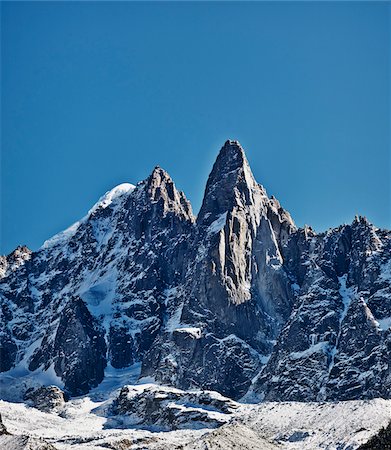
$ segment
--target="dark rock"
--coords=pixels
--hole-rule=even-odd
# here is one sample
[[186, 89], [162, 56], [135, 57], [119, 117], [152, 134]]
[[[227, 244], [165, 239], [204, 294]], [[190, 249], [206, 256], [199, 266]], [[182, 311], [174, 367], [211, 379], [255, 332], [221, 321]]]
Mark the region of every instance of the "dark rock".
[[7, 328], [0, 331], [0, 372], [4, 372], [9, 370], [13, 367], [16, 357], [17, 350], [17, 346]]
[[361, 445], [357, 450], [391, 450], [391, 421], [387, 426], [383, 428], [375, 435], [370, 438], [366, 443]]
[[72, 395], [78, 395], [86, 393], [91, 387], [95, 387], [103, 380], [106, 363], [106, 346], [103, 332], [97, 322], [90, 313], [85, 304], [80, 298], [76, 298], [68, 303], [60, 317], [59, 324], [55, 338], [53, 348], [54, 367], [57, 375], [61, 377], [65, 383], [65, 389], [69, 391]]
[[4, 424], [3, 423], [1, 413], [0, 415], [0, 436], [4, 435], [8, 435], [9, 434]]

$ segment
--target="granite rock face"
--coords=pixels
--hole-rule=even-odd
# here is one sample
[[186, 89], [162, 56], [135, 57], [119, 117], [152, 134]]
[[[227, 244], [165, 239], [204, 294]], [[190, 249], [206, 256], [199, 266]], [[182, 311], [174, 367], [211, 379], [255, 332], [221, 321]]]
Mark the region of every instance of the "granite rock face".
[[119, 369], [141, 362], [141, 376], [182, 389], [208, 389], [239, 400], [244, 395], [267, 400], [340, 400], [390, 396], [391, 378], [389, 363], [391, 347], [391, 231], [378, 229], [363, 218], [356, 218], [352, 223], [318, 234], [309, 227], [298, 229], [287, 211], [255, 181], [242, 147], [237, 141], [227, 141], [221, 149], [208, 179], [201, 209], [197, 217], [193, 215], [190, 204], [163, 169], [156, 167], [148, 178], [134, 186], [123, 183], [109, 192], [76, 224], [49, 240], [35, 253], [22, 246], [0, 261], [1, 328], [0, 333], [0, 369], [8, 377], [23, 368], [37, 374], [51, 375], [53, 384], [61, 386], [71, 395], [85, 394], [104, 379], [107, 366]]
[[197, 219], [188, 257], [188, 264], [184, 268], [185, 280], [175, 291], [173, 306], [167, 309], [168, 318], [158, 337], [157, 342], [143, 360], [143, 375], [153, 375], [157, 381], [187, 388], [201, 387], [218, 391], [233, 398], [239, 398], [248, 390], [252, 379], [261, 369], [284, 322], [289, 316], [294, 300], [294, 295], [287, 275], [283, 268], [281, 249], [295, 228], [292, 220], [275, 199], [269, 199], [263, 187], [256, 183], [242, 149], [236, 141], [228, 141], [220, 151], [208, 180], [202, 206]]
[[308, 229], [293, 235], [285, 250], [287, 265], [297, 280], [297, 302], [288, 321], [282, 329], [268, 363], [255, 384], [255, 390], [268, 400], [346, 400], [377, 397], [390, 398], [390, 370], [389, 365], [391, 312], [390, 281], [391, 232], [373, 227], [365, 218], [356, 218], [351, 225], [346, 225], [319, 235]]
[[7, 429], [3, 423], [1, 413], [0, 416], [0, 436], [4, 435], [8, 435], [9, 434], [7, 430]]

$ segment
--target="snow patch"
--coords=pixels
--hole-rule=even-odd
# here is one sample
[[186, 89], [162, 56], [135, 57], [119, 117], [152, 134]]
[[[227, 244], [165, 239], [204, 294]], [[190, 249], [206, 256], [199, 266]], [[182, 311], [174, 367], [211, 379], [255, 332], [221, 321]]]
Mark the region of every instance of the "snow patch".
[[340, 285], [339, 290], [339, 294], [341, 295], [343, 304], [343, 309], [339, 319], [339, 329], [334, 348], [331, 351], [331, 359], [329, 367], [329, 374], [334, 366], [335, 357], [337, 350], [340, 338], [342, 331], [342, 324], [347, 314], [351, 302], [355, 295], [355, 289], [352, 287], [348, 288], [346, 285], [347, 279], [347, 274], [344, 275], [338, 278], [339, 284]]
[[125, 194], [131, 193], [135, 188], [135, 186], [129, 183], [124, 183], [115, 187], [102, 196], [96, 204], [89, 210], [87, 215], [80, 220], [76, 222], [65, 230], [60, 232], [44, 242], [41, 249], [47, 249], [64, 244], [67, 241], [73, 237], [76, 233], [80, 225], [85, 222], [91, 215], [99, 209], [108, 207], [112, 203], [120, 197]]
[[196, 339], [200, 339], [202, 334], [202, 332], [200, 328], [194, 327], [184, 327], [182, 328], [177, 328], [173, 330], [176, 332], [183, 333], [191, 335], [192, 337]]
[[208, 228], [208, 233], [212, 233], [210, 234], [216, 233], [220, 231], [224, 228], [226, 222], [227, 216], [227, 212], [224, 213], [219, 215], [217, 219], [213, 222], [212, 222]]
[[314, 353], [318, 353], [322, 351], [327, 347], [328, 343], [324, 342], [319, 342], [319, 343], [312, 345], [307, 349], [303, 351], [299, 352], [292, 352], [290, 355], [292, 359], [299, 359], [308, 357], [314, 354]]
[[88, 215], [91, 215], [99, 209], [104, 209], [108, 207], [111, 203], [124, 194], [132, 193], [135, 188], [134, 184], [126, 183], [122, 183], [111, 190], [105, 193], [93, 207], [88, 211]]
[[391, 317], [387, 317], [382, 319], [377, 319], [376, 321], [380, 330], [385, 331], [389, 329], [390, 329], [391, 325]]
[[43, 249], [47, 249], [62, 244], [71, 238], [75, 235], [80, 225], [83, 221], [83, 219], [80, 221], [76, 222], [65, 230], [55, 235], [51, 238], [45, 241], [41, 248]]

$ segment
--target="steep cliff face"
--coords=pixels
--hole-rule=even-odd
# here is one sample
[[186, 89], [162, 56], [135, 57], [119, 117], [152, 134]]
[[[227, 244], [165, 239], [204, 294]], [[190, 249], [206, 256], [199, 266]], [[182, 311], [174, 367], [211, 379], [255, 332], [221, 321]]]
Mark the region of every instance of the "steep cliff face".
[[391, 232], [374, 227], [362, 218], [319, 235], [309, 227], [297, 230], [288, 212], [256, 182], [242, 148], [237, 141], [227, 141], [221, 149], [208, 179], [200, 213], [194, 218], [189, 203], [164, 170], [157, 166], [148, 178], [135, 186], [128, 184], [118, 186], [101, 198], [83, 219], [45, 243], [39, 251], [32, 253], [24, 246], [0, 260], [1, 329], [0, 334], [0, 370], [15, 377], [28, 373], [50, 374], [74, 396], [84, 393], [104, 380], [106, 367], [125, 368], [139, 361], [142, 365], [141, 376], [151, 376], [157, 381], [184, 389], [197, 388], [214, 390], [236, 399], [249, 392], [260, 399], [279, 400], [312, 400], [390, 397], [391, 376], [389, 367], [391, 312]]
[[239, 397], [247, 391], [253, 378], [263, 366], [282, 325], [289, 316], [294, 300], [294, 296], [289, 278], [283, 267], [281, 251], [295, 227], [292, 220], [275, 199], [269, 199], [263, 187], [256, 183], [242, 149], [237, 141], [227, 141], [220, 152], [209, 177], [187, 260], [185, 281], [176, 289], [174, 307], [168, 309], [168, 320], [157, 341], [143, 362], [143, 374], [155, 376], [157, 380], [188, 388], [200, 386], [215, 390], [235, 398]]
[[255, 389], [267, 400], [342, 400], [362, 398], [390, 397], [390, 373], [389, 362], [391, 313], [390, 278], [391, 232], [374, 228], [365, 218], [356, 218], [353, 223], [318, 235], [309, 229], [294, 234], [285, 249], [285, 256], [287, 268], [297, 280], [298, 299], [290, 317], [280, 333], [268, 364], [257, 380]]

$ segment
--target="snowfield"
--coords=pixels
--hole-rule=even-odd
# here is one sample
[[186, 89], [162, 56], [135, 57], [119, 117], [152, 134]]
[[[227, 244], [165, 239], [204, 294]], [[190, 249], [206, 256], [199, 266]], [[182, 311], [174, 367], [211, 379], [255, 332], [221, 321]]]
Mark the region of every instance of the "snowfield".
[[[143, 427], [124, 428], [120, 421], [113, 421], [104, 415], [106, 400], [101, 401], [93, 400], [90, 395], [70, 400], [60, 411], [45, 413], [21, 403], [0, 401], [0, 409], [4, 423], [10, 433], [18, 435], [22, 434], [43, 438], [58, 449], [163, 449], [171, 448], [200, 449], [212, 449], [223, 448], [227, 450], [235, 448], [246, 449], [326, 449], [353, 450], [366, 441], [381, 428], [387, 425], [391, 418], [391, 401], [380, 399], [365, 401], [352, 401], [329, 403], [267, 402], [255, 405], [242, 404], [223, 426], [217, 429], [179, 430], [164, 432]], [[0, 438], [0, 446], [5, 444], [7, 437]]]

